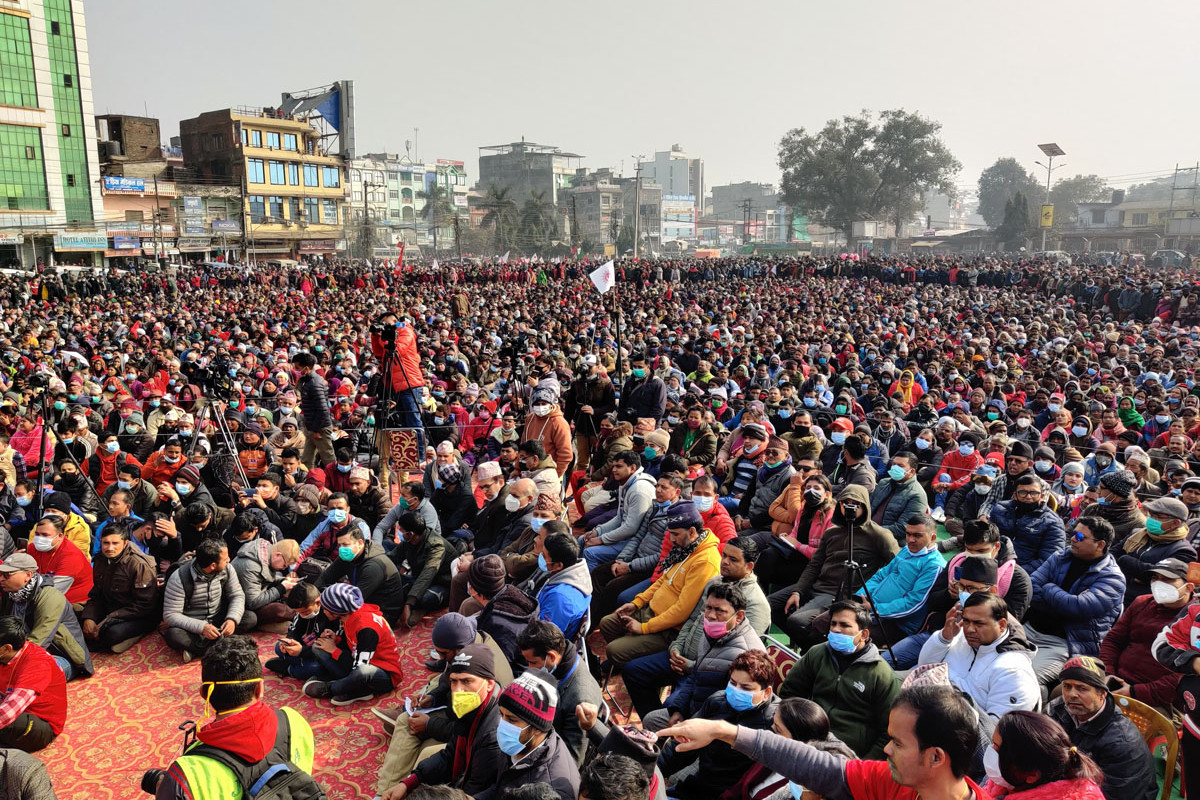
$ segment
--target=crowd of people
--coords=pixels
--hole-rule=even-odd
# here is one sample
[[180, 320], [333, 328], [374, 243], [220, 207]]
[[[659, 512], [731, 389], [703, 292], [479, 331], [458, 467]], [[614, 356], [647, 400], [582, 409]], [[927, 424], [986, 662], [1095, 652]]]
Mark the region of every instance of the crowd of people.
[[[829, 256], [619, 262], [614, 293], [600, 295], [588, 276], [594, 262], [398, 266], [324, 261], [302, 266], [0, 276], [0, 722], [0, 769], [29, 780], [28, 798], [54, 796], [28, 757], [58, 737], [69, 715], [66, 687], [150, 635], [201, 666], [206, 717], [187, 752], [143, 786], [160, 798], [224, 797], [254, 785], [294, 779], [314, 798], [312, 730], [298, 713], [264, 703], [263, 670], [295, 681], [311, 699], [376, 717], [388, 737], [374, 791], [384, 800], [589, 800], [884, 798], [1153, 798], [1170, 783], [1134, 722], [1165, 717], [1180, 730], [1184, 781], [1200, 793], [1199, 604], [1200, 390], [1196, 384], [1200, 290], [1187, 270], [1121, 266], [1064, 267], [1015, 257], [925, 258]], [[430, 682], [403, 704], [393, 694], [406, 675], [398, 641], [428, 636]], [[252, 632], [273, 636], [274, 657], [261, 662]]]

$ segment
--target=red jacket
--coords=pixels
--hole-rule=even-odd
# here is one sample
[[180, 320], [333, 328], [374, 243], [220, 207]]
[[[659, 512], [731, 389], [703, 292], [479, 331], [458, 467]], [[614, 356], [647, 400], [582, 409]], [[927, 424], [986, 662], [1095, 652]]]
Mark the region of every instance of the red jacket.
[[970, 480], [976, 469], [984, 463], [983, 457], [979, 454], [978, 449], [968, 457], [962, 456], [956, 447], [943, 454], [939, 471], [931, 482], [935, 486], [939, 481], [942, 474], [949, 475], [950, 479], [949, 488], [953, 490], [966, 485]]
[[[395, 350], [399, 363], [392, 363], [390, 376], [393, 392], [424, 386], [423, 370], [420, 363], [415, 334], [411, 326], [405, 325], [396, 329], [396, 345]], [[371, 333], [371, 346], [373, 354], [382, 361], [385, 354], [385, 349], [382, 341], [377, 334]]]
[[24, 711], [46, 721], [56, 735], [61, 733], [65, 722], [68, 705], [65, 676], [62, 670], [48, 652], [34, 643], [27, 642], [15, 658], [6, 665], [0, 665], [0, 688], [0, 706], [4, 703], [11, 690], [22, 689], [33, 691], [36, 695]]
[[351, 614], [342, 621], [342, 632], [338, 648], [331, 654], [335, 660], [343, 656], [343, 648], [349, 648], [353, 666], [369, 664], [389, 673], [394, 687], [402, 680], [403, 675], [398, 648], [393, 632], [377, 605], [365, 603], [360, 609]]
[[[897, 784], [892, 777], [888, 761], [879, 761], [853, 760], [846, 763], [845, 776], [851, 795], [858, 800], [918, 800], [917, 790]], [[969, 778], [965, 778], [966, 782], [974, 794], [975, 800], [991, 800], [991, 796]]]
[[65, 593], [67, 601], [73, 604], [87, 602], [89, 594], [93, 586], [93, 572], [92, 565], [80, 549], [72, 542], [64, 539], [56, 550], [49, 552], [39, 552], [30, 541], [27, 547], [27, 552], [38, 563], [38, 573], [42, 575], [51, 575], [68, 576], [74, 581]]
[[1165, 667], [1156, 660], [1153, 653], [1153, 643], [1161, 631], [1175, 621], [1180, 610], [1161, 607], [1150, 594], [1136, 598], [1121, 615], [1102, 641], [1099, 654], [1109, 673], [1130, 683], [1132, 696], [1139, 701], [1155, 706], [1170, 707], [1175, 699], [1176, 689], [1181, 676]]

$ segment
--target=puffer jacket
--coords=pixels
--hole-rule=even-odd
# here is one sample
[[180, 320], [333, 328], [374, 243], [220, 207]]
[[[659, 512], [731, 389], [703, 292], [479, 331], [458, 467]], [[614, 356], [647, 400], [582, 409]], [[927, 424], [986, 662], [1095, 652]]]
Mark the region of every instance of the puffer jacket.
[[771, 505], [768, 512], [771, 518], [771, 531], [776, 536], [787, 535], [791, 533], [797, 516], [803, 506], [803, 499], [804, 481], [792, 479]]
[[362, 552], [350, 562], [335, 557], [330, 565], [317, 579], [316, 586], [319, 590], [338, 582], [350, 582], [361, 590], [365, 603], [377, 605], [386, 619], [392, 621], [398, 617], [404, 605], [405, 593], [404, 585], [398, 570], [381, 545], [366, 541]]
[[[850, 539], [840, 505], [835, 510], [831, 519], [833, 526], [826, 530], [817, 549], [798, 580], [794, 591], [804, 598], [814, 594], [836, 595], [841, 587], [845, 574], [844, 563], [852, 557], [862, 566], [863, 577], [867, 579], [894, 558], [900, 547], [891, 532], [870, 520], [871, 510], [868, 492], [863, 486], [853, 484], [846, 487], [840, 496], [842, 500], [852, 499], [864, 506], [855, 525], [853, 555], [849, 551]], [[850, 590], [857, 591], [861, 586], [856, 583]]]
[[[237, 574], [232, 564], [227, 565], [225, 569], [209, 575], [201, 572], [196, 568], [194, 560], [190, 560], [179, 567], [167, 580], [164, 593], [163, 620], [169, 627], [178, 627], [192, 633], [200, 634], [209, 622], [218, 627], [226, 620], [240, 621], [245, 611], [245, 599]], [[186, 570], [192, 591], [187, 590], [184, 580]], [[217, 616], [223, 608], [225, 613], [221, 618]]]
[[303, 417], [305, 431], [319, 431], [332, 427], [333, 423], [330, 409], [329, 392], [329, 386], [323, 377], [314, 372], [300, 378], [298, 385], [300, 397], [300, 410]]
[[86, 604], [80, 615], [80, 620], [90, 620], [98, 624], [110, 616], [114, 619], [123, 620], [157, 617], [156, 603], [158, 592], [156, 577], [157, 566], [151, 557], [142, 552], [130, 542], [116, 558], [110, 559], [99, 553], [95, 557], [93, 563], [93, 585]]
[[1112, 553], [1126, 578], [1126, 586], [1124, 602], [1127, 607], [1137, 597], [1150, 594], [1150, 569], [1165, 559], [1172, 558], [1180, 560], [1186, 564], [1196, 560], [1197, 554], [1192, 544], [1185, 538], [1174, 541], [1155, 541], [1147, 535], [1144, 542], [1135, 550], [1128, 550], [1127, 545], [1128, 539], [1122, 540], [1113, 546]]
[[282, 583], [285, 573], [278, 573], [270, 567], [270, 543], [263, 539], [257, 538], [241, 546], [233, 560], [232, 565], [239, 578], [245, 598], [246, 608], [255, 611], [270, 603], [282, 601], [285, 594]]
[[913, 516], [926, 514], [928, 510], [927, 498], [924, 490], [914, 477], [898, 484], [889, 477], [881, 480], [871, 494], [871, 507], [874, 511], [884, 505], [880, 524], [893, 533], [899, 543], [904, 541], [907, 522]]
[[669, 649], [680, 653], [690, 663], [694, 661], [704, 638], [703, 627], [704, 599], [712, 586], [718, 583], [731, 583], [741, 587], [746, 601], [746, 618], [752, 629], [761, 636], [767, 633], [771, 623], [769, 602], [753, 573], [736, 581], [727, 581], [718, 574], [707, 583], [701, 593], [702, 602], [698, 602]]
[[1062, 699], [1058, 698], [1051, 702], [1046, 712], [1064, 728], [1073, 745], [1102, 766], [1104, 776], [1101, 788], [1107, 800], [1154, 800], [1159, 794], [1154, 760], [1137, 726], [1117, 708], [1112, 695], [1105, 698], [1104, 708], [1092, 719], [1079, 724], [1068, 712]]
[[695, 660], [686, 676], [678, 682], [664, 704], [669, 711], [681, 713], [685, 718], [692, 718], [701, 704], [715, 692], [722, 691], [729, 682], [730, 665], [739, 654], [748, 650], [763, 650], [766, 648], [746, 617], [739, 624], [719, 639], [713, 640], [701, 630], [698, 635], [699, 647]]
[[998, 718], [1013, 710], [1037, 710], [1041, 700], [1039, 683], [1032, 665], [1032, 658], [1037, 649], [1024, 638], [1023, 632], [1011, 626], [992, 643], [973, 649], [960, 631], [950, 642], [944, 640], [941, 631], [935, 632], [922, 647], [918, 664], [928, 664], [942, 662], [947, 663], [951, 683], [971, 696], [984, 712]]
[[560, 800], [574, 800], [578, 796], [579, 774], [575, 755], [553, 727], [542, 744], [518, 762], [508, 764], [500, 773], [494, 784], [474, 794], [475, 800], [490, 800], [503, 797], [512, 790], [535, 783], [548, 784], [558, 795]]
[[1111, 553], [1093, 563], [1071, 587], [1061, 586], [1072, 560], [1070, 547], [1065, 547], [1045, 561], [1031, 577], [1034, 591], [1031, 609], [1056, 614], [1064, 624], [1070, 654], [1098, 656], [1102, 641], [1120, 614], [1126, 581]]
[[944, 560], [935, 546], [915, 554], [907, 547], [901, 547], [896, 556], [867, 580], [865, 588], [873, 600], [874, 607], [880, 617], [898, 619], [908, 617], [924, 607], [932, 588], [945, 565]]
[[654, 615], [641, 625], [643, 634], [655, 633], [682, 627], [699, 601], [704, 587], [711, 578], [718, 574], [720, 558], [717, 538], [705, 529], [691, 554], [687, 558], [663, 571], [650, 587], [636, 596], [632, 602], [638, 609], [649, 607]]
[[1050, 557], [1060, 550], [1066, 542], [1066, 532], [1063, 520], [1046, 505], [1041, 504], [1031, 512], [1018, 511], [1016, 500], [1005, 500], [995, 504], [990, 513], [990, 519], [999, 528], [1000, 532], [1012, 541], [1018, 564], [1032, 575]]
[[71, 605], [60, 591], [52, 586], [48, 578], [41, 582], [31, 598], [22, 604], [13, 603], [10, 596], [5, 595], [0, 603], [0, 613], [20, 617], [26, 631], [27, 640], [45, 649], [52, 655], [64, 658], [71, 662], [78, 674], [93, 675], [94, 668], [81, 626]]
[[536, 601], [523, 593], [514, 584], [506, 584], [500, 591], [484, 608], [477, 617], [477, 630], [488, 633], [497, 643], [510, 664], [514, 675], [520, 674], [525, 668], [525, 663], [516, 639], [529, 623], [538, 617], [539, 607]]
[[597, 526], [596, 530], [603, 544], [614, 544], [628, 539], [636, 533], [645, 514], [650, 510], [654, 503], [656, 480], [639, 468], [618, 490], [618, 508], [616, 516], [607, 522]]
[[663, 545], [667, 518], [671, 514], [670, 507], [662, 508], [656, 502], [643, 517], [637, 531], [626, 543], [616, 560], [629, 564], [632, 573], [650, 573], [659, 561]]

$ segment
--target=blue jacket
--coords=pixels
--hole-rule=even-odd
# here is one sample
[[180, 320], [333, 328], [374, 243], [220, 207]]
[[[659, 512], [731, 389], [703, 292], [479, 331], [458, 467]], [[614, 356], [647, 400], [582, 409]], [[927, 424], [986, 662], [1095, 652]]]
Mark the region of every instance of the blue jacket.
[[1070, 548], [1064, 547], [1045, 561], [1032, 576], [1033, 590], [1032, 607], [1059, 615], [1064, 625], [1070, 654], [1098, 656], [1101, 643], [1121, 613], [1126, 580], [1111, 553], [1090, 566], [1072, 586], [1064, 588], [1061, 584], [1065, 577], [1072, 559]]
[[539, 617], [556, 625], [569, 641], [574, 641], [582, 620], [589, 607], [593, 589], [586, 562], [581, 559], [573, 565], [551, 575], [537, 595], [537, 602], [540, 608]]
[[1013, 544], [1018, 564], [1031, 575], [1050, 557], [1066, 545], [1066, 532], [1062, 519], [1043, 503], [1034, 512], [1018, 514], [1015, 500], [997, 502], [991, 509], [990, 519], [999, 529], [1001, 534], [1009, 537]]
[[1085, 483], [1091, 487], [1095, 487], [1099, 485], [1099, 479], [1104, 475], [1117, 471], [1122, 468], [1114, 459], [1106, 468], [1100, 469], [1096, 466], [1094, 458], [1095, 453], [1086, 457], [1083, 462], [1085, 471], [1084, 476]]
[[870, 504], [873, 512], [884, 506], [880, 524], [894, 535], [903, 549], [904, 545], [906, 526], [910, 518], [915, 515], [925, 515], [928, 511], [928, 503], [924, 488], [914, 478], [897, 484], [889, 477], [882, 480], [875, 488], [870, 497]]
[[945, 565], [945, 561], [935, 546], [915, 555], [908, 547], [902, 547], [895, 557], [867, 580], [866, 585], [874, 602], [874, 607], [881, 617], [904, 617], [916, 611], [925, 603], [931, 589]]

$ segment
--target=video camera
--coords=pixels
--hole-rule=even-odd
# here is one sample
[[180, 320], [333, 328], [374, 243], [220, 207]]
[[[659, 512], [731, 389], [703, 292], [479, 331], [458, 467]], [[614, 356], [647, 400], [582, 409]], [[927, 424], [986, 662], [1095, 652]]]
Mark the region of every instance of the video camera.
[[[146, 770], [143, 774], [140, 784], [142, 791], [150, 795], [155, 795], [163, 779], [167, 774], [168, 770], [153, 768]], [[190, 719], [177, 726], [183, 735], [183, 746], [180, 753], [184, 755], [195, 740], [197, 727], [195, 722]]]

